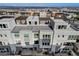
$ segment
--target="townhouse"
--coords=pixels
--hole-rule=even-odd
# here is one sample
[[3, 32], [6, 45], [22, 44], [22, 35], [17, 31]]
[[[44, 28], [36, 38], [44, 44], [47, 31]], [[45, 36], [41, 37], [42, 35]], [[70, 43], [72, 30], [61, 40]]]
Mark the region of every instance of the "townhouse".
[[[8, 16], [4, 17], [6, 16], [1, 16], [0, 19], [0, 52], [2, 48], [4, 51], [5, 49], [5, 52], [9, 51], [8, 52], [14, 51], [14, 49], [16, 49], [14, 45], [14, 40], [12, 38], [11, 30], [13, 29], [15, 25], [14, 18], [15, 17], [10, 16]], [[6, 48], [6, 46], [7, 46], [7, 47]], [[9, 47], [9, 48], [8, 49], [8, 47]]]
[[[41, 48], [42, 50], [46, 49], [50, 49], [52, 44], [52, 37], [53, 39], [52, 35], [53, 37], [53, 32], [51, 28], [50, 28], [48, 23], [49, 23], [50, 18], [40, 18], [37, 16], [29, 16], [29, 17], [25, 19], [27, 23], [26, 24], [18, 23], [21, 25], [16, 24], [16, 26], [14, 28], [11, 32], [13, 34], [14, 40], [17, 42], [15, 43], [20, 45], [17, 45], [25, 48], [29, 47], [27, 48], [31, 48], [34, 49], [32, 48], [37, 49]], [[22, 17], [21, 21], [23, 19]], [[15, 20], [16, 20], [16, 19], [15, 18]], [[18, 22], [18, 21], [17, 20], [17, 22]]]
[[[63, 48], [66, 47], [68, 44], [76, 43], [77, 40], [79, 36], [79, 31], [77, 31], [74, 29], [74, 25], [72, 25], [71, 23], [64, 21], [63, 19], [60, 18], [53, 18], [53, 17], [51, 17], [51, 21], [50, 21], [51, 23], [50, 24], [52, 24], [50, 25], [52, 28], [53, 29], [53, 32], [54, 34], [53, 34], [53, 45], [60, 46], [60, 48]], [[52, 26], [51, 25], [52, 25]], [[53, 48], [53, 47], [52, 48]], [[56, 47], [55, 47], [56, 48]]]
[[79, 32], [74, 25], [64, 20], [63, 16], [62, 15], [64, 14], [60, 13], [57, 13], [55, 16], [51, 17], [46, 17], [47, 14], [44, 12], [41, 13], [40, 11], [39, 16], [37, 15], [39, 14], [27, 16], [25, 15], [20, 15], [16, 17], [11, 15], [12, 16], [8, 15], [9, 16], [5, 15], [6, 16], [2, 15], [4, 16], [1, 15], [0, 20], [0, 45], [2, 46], [9, 45], [11, 50], [11, 52], [15, 53], [17, 49], [16, 48], [18, 47], [32, 49], [39, 50], [39, 49], [43, 51], [50, 51], [54, 52], [60, 50], [58, 49], [62, 49], [66, 47], [67, 47], [67, 45], [68, 43], [73, 44], [71, 43], [76, 43], [76, 40], [77, 42], [79, 36]]

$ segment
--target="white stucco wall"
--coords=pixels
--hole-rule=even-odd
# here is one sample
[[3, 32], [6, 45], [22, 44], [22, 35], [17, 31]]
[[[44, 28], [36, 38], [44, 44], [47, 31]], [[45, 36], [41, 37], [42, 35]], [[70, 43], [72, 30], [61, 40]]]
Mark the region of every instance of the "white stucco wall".
[[27, 38], [27, 40], [31, 46], [32, 45], [34, 44], [34, 40], [33, 39], [34, 37], [32, 31], [28, 30], [25, 31], [25, 30], [21, 31], [20, 32], [20, 36], [21, 44], [22, 46], [26, 46], [24, 38], [24, 34], [28, 34], [29, 36], [29, 41]]
[[47, 15], [47, 13], [45, 12], [40, 12], [40, 17], [46, 17]]

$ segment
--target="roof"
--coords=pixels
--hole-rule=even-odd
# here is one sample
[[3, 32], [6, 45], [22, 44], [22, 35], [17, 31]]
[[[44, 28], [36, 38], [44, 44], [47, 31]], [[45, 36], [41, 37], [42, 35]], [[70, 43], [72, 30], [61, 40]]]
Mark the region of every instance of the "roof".
[[14, 18], [14, 16], [1, 16], [0, 19], [9, 18]]
[[34, 21], [39, 20], [39, 17], [37, 16], [30, 16], [26, 19], [32, 21], [36, 20]]
[[6, 16], [0, 16], [0, 22], [5, 22], [14, 21], [14, 16], [8, 16], [4, 15]]
[[40, 17], [39, 20], [50, 20], [50, 18], [48, 17]]
[[12, 29], [12, 33], [14, 33], [18, 32], [22, 30], [29, 30], [33, 31], [46, 30], [52, 30], [50, 27], [46, 26], [15, 26], [13, 30]]
[[52, 18], [52, 20], [56, 23], [62, 23], [60, 22], [65, 23], [67, 23], [62, 19], [56, 19]]
[[27, 16], [20, 16], [15, 19], [16, 20], [26, 20], [27, 18]]

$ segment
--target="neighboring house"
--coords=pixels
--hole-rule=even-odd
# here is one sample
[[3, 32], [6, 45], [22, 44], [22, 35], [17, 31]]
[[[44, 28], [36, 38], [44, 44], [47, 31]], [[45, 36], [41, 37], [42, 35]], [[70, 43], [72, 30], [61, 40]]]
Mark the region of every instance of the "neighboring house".
[[[3, 16], [1, 17], [0, 18], [0, 45], [3, 46], [10, 46], [12, 52], [15, 51], [16, 51], [16, 50], [14, 46], [14, 41], [12, 37], [11, 31], [15, 26], [14, 18], [9, 16], [5, 16], [7, 17]], [[9, 48], [9, 50], [10, 50], [10, 49]]]
[[29, 16], [27, 19], [27, 25], [30, 26], [35, 26], [39, 25], [39, 17], [37, 16]]
[[53, 30], [54, 34], [53, 41], [53, 45], [57, 45], [55, 46], [59, 45], [60, 47], [64, 46], [69, 43], [75, 43], [79, 35], [79, 31], [76, 31], [73, 27], [72, 29], [72, 24], [70, 24], [66, 22], [62, 19], [58, 19], [54, 18], [51, 17], [51, 21], [49, 22], [51, 22], [51, 26]]
[[48, 26], [50, 22], [50, 18], [46, 17], [41, 18], [43, 17], [39, 17], [39, 21], [40, 25], [47, 25]]

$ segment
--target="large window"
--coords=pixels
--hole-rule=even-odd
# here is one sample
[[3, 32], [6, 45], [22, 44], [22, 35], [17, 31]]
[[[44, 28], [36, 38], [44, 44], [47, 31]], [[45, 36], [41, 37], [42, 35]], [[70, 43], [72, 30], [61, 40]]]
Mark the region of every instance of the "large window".
[[58, 29], [66, 29], [67, 25], [60, 25], [59, 24]]
[[15, 33], [15, 37], [19, 37], [19, 33]]
[[26, 45], [29, 45], [29, 42], [25, 42]]
[[0, 24], [0, 28], [8, 28], [8, 25], [6, 24]]
[[35, 39], [34, 44], [39, 44], [39, 42], [40, 41], [36, 40]]
[[69, 40], [76, 40], [77, 38], [77, 36], [75, 35], [70, 35], [68, 39]]
[[24, 39], [25, 41], [29, 41], [29, 34], [24, 34]]
[[29, 45], [29, 34], [24, 34], [24, 38], [26, 46], [27, 45]]
[[50, 45], [50, 43], [42, 43], [42, 45]]
[[47, 34], [43, 35], [43, 39], [51, 39], [51, 35], [45, 35]]
[[51, 35], [45, 34], [43, 36], [42, 45], [46, 46], [50, 45], [50, 43]]
[[24, 34], [24, 37], [29, 37], [29, 35], [28, 34]]

